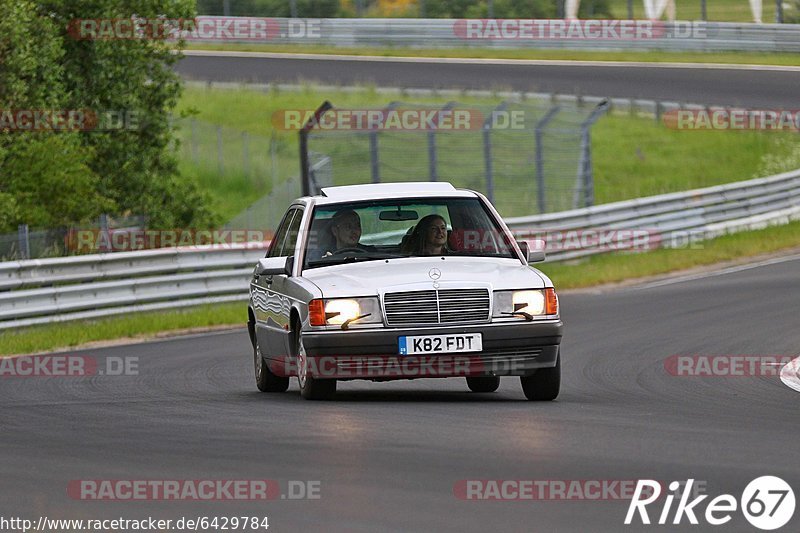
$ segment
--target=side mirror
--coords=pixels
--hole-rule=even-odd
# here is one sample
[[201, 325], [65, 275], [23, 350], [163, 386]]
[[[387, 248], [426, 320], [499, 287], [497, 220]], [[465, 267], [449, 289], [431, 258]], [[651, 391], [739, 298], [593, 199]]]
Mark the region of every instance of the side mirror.
[[545, 261], [546, 256], [545, 251], [545, 242], [540, 239], [532, 240], [533, 245], [532, 249], [528, 241], [517, 241], [518, 244], [525, 258], [528, 263], [540, 262]]
[[254, 274], [258, 276], [287, 275], [291, 275], [294, 257], [290, 256], [288, 257], [271, 257], [259, 259], [255, 269]]

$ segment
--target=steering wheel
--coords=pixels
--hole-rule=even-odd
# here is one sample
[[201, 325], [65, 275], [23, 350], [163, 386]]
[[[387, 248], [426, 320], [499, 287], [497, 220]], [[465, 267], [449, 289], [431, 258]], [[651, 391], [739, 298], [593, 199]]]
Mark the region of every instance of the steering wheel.
[[360, 248], [354, 247], [350, 247], [346, 248], [343, 248], [335, 251], [330, 255], [337, 255], [349, 253], [367, 253], [367, 251]]

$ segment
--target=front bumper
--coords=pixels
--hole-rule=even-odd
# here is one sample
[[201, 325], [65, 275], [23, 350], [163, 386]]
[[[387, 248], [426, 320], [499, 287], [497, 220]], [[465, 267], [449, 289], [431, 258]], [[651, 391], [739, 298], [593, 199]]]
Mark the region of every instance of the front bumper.
[[[303, 332], [302, 337], [311, 376], [321, 378], [350, 379], [410, 379], [428, 377], [530, 375], [539, 368], [555, 367], [564, 324], [559, 320], [536, 322], [508, 322], [462, 326], [440, 326], [416, 328], [390, 328], [314, 331]], [[483, 351], [471, 353], [417, 355], [399, 356], [399, 337], [417, 335], [469, 334], [481, 332]]]

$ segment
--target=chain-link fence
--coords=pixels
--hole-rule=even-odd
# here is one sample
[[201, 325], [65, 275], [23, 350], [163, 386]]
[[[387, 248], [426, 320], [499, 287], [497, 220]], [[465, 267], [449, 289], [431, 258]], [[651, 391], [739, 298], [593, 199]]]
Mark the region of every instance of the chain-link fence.
[[[454, 102], [439, 107], [394, 102], [379, 110], [356, 110], [332, 109], [321, 115], [317, 124], [309, 130], [307, 145], [311, 162], [317, 159], [317, 166], [309, 173], [312, 180], [318, 182], [320, 173], [325, 172], [327, 182], [337, 185], [368, 183], [422, 181], [449, 181], [456, 186], [477, 190], [487, 195], [503, 216], [518, 216], [572, 209], [593, 204], [593, 183], [590, 136], [590, 127], [607, 108], [605, 103], [595, 106], [582, 106], [577, 103], [508, 102], [493, 107], [458, 104]], [[320, 183], [310, 183], [309, 191], [317, 191]]]
[[284, 150], [284, 140], [274, 135], [257, 135], [249, 132], [208, 123], [192, 118], [177, 121], [176, 135], [180, 148], [179, 156], [183, 162], [193, 165], [199, 179], [219, 179], [223, 176], [227, 179], [257, 190], [267, 190], [278, 181], [283, 169], [280, 164], [281, 160], [277, 154], [279, 150]]
[[[226, 229], [261, 230], [274, 230], [277, 226], [287, 207], [295, 199], [303, 195], [300, 178], [296, 177], [274, 185], [271, 192], [249, 206], [225, 225]], [[312, 153], [310, 165], [311, 174], [317, 189], [333, 184], [330, 173], [331, 161], [329, 157], [322, 154]]]

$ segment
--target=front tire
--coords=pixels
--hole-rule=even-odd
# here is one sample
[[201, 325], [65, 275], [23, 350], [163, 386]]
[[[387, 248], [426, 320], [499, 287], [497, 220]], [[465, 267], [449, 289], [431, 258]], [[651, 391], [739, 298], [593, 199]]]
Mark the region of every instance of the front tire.
[[467, 377], [466, 379], [469, 389], [474, 392], [483, 393], [495, 392], [499, 388], [500, 378], [496, 376], [490, 376], [488, 377]]
[[297, 355], [297, 374], [301, 397], [307, 400], [329, 400], [335, 395], [337, 383], [336, 379], [319, 379], [310, 375], [308, 357], [304, 348], [300, 331], [295, 331], [295, 340], [294, 344]]
[[280, 377], [274, 374], [269, 368], [262, 354], [256, 337], [254, 336], [253, 348], [254, 352], [254, 368], [257, 388], [262, 392], [285, 392], [289, 386], [289, 377]]
[[524, 394], [528, 400], [535, 401], [553, 401], [560, 393], [561, 367], [560, 348], [557, 357], [556, 367], [537, 369], [534, 374], [527, 376], [521, 376], [520, 379]]

